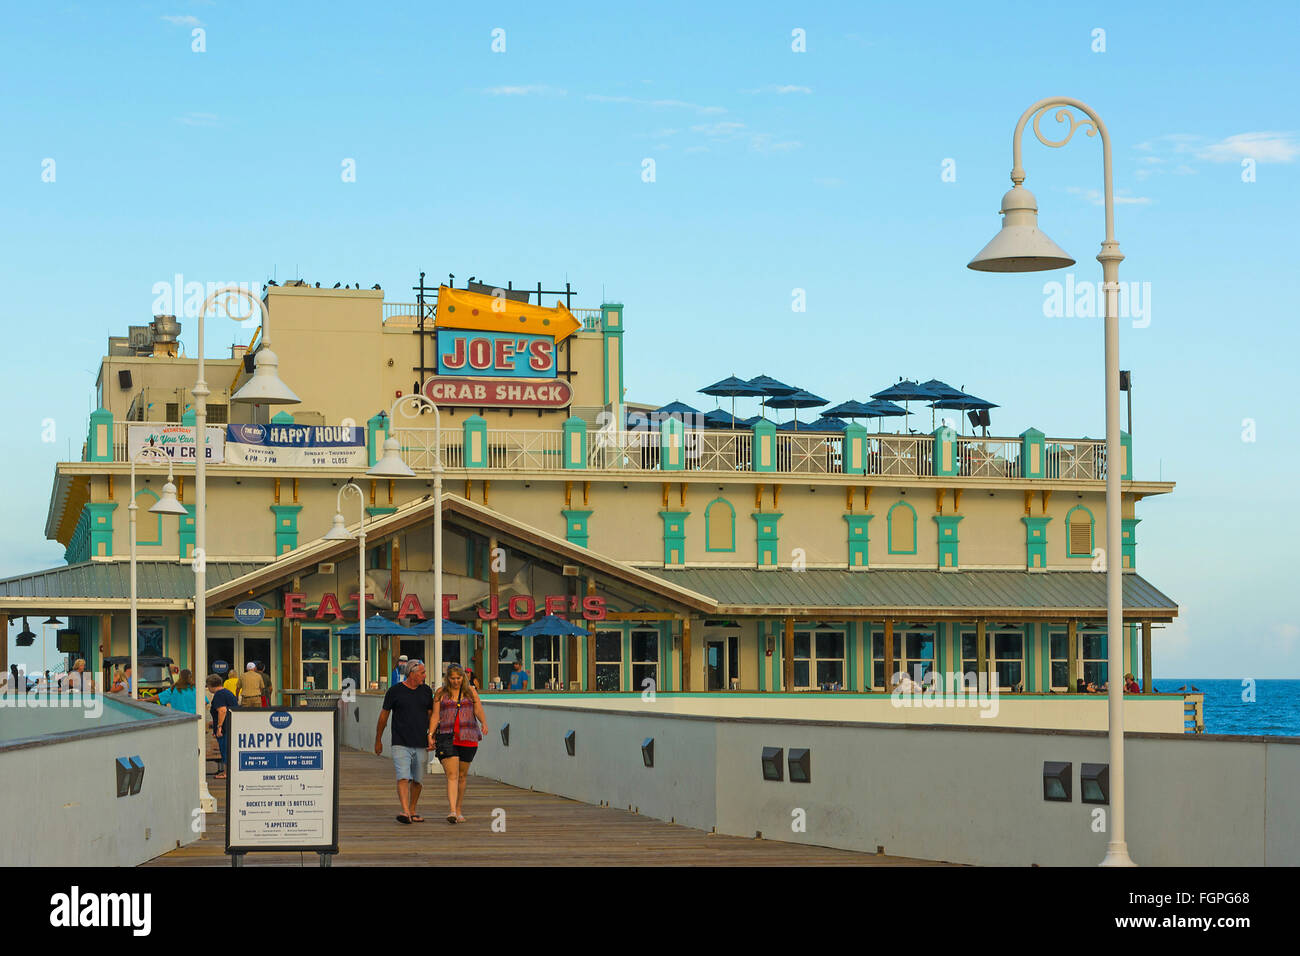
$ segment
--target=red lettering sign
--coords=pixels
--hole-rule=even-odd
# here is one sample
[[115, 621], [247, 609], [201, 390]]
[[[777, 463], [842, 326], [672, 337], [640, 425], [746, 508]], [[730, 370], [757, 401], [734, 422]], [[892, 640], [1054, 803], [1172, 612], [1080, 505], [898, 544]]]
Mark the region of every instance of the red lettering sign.
[[545, 597], [544, 606], [545, 615], [563, 615], [567, 602], [566, 598], [562, 595], [549, 595]]
[[531, 596], [524, 595], [511, 597], [508, 605], [510, 617], [514, 620], [531, 620], [535, 613], [535, 602]]
[[284, 596], [284, 612], [286, 620], [306, 619], [307, 615], [304, 608], [305, 602], [305, 594], [297, 592], [287, 592]]
[[397, 615], [399, 619], [403, 617], [414, 617], [422, 621], [427, 619], [417, 595], [413, 592], [405, 595], [402, 599]]
[[323, 620], [327, 614], [333, 615], [335, 620], [341, 620], [344, 616], [335, 594], [327, 592], [323, 595], [315, 615], [315, 620]]
[[[572, 389], [567, 382], [557, 380], [541, 382], [527, 379], [510, 379], [433, 377], [424, 382], [423, 392], [430, 400], [441, 406], [512, 407], [535, 408], [564, 408], [572, 402]], [[472, 348], [469, 363], [474, 364]]]

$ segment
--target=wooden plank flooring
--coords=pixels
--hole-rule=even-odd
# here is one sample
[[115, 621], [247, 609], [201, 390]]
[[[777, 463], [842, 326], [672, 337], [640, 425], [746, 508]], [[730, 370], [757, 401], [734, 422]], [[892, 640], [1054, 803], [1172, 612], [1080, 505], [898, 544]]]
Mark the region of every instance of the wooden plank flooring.
[[[391, 758], [342, 749], [339, 816], [340, 852], [333, 865], [439, 865], [460, 863], [507, 866], [635, 866], [652, 865], [785, 866], [929, 865], [925, 861], [713, 834], [616, 809], [597, 807], [548, 794], [523, 790], [471, 774], [466, 797], [466, 824], [449, 825], [439, 813], [446, 801], [442, 775], [427, 775], [420, 805], [427, 822], [403, 826], [394, 820], [398, 809]], [[199, 841], [166, 854], [145, 865], [156, 866], [229, 866], [224, 844], [224, 782], [208, 778], [220, 812], [206, 816], [208, 829]], [[315, 854], [259, 853], [246, 856], [247, 866], [318, 866]], [[506, 810], [506, 833], [491, 831], [492, 809]]]

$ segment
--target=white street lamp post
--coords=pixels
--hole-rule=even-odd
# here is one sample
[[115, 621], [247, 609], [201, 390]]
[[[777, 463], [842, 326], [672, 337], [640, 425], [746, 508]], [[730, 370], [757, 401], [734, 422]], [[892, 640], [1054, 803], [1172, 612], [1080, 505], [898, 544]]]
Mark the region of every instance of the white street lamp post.
[[336, 498], [336, 512], [331, 529], [324, 536], [324, 540], [349, 540], [354, 536], [344, 527], [344, 517], [342, 513], [342, 501], [345, 492], [356, 495], [359, 504], [360, 516], [358, 560], [359, 564], [358, 577], [359, 581], [358, 604], [359, 637], [360, 645], [358, 692], [368, 687], [366, 664], [367, 641], [366, 626], [366, 570], [365, 566], [366, 550], [365, 522], [366, 514], [363, 491], [355, 482], [351, 480], [339, 488]]
[[[208, 310], [217, 300], [232, 296], [245, 298], [260, 312], [262, 323], [261, 345], [256, 353], [254, 372], [250, 380], [231, 398], [232, 402], [263, 404], [296, 404], [301, 400], [279, 380], [277, 371], [279, 358], [269, 349], [270, 340], [265, 304], [249, 290], [229, 285], [208, 295], [202, 305], [198, 319], [197, 379], [193, 388], [195, 420], [195, 537], [193, 559], [195, 582], [195, 663], [196, 683], [206, 682], [206, 399], [210, 393], [204, 377], [204, 320]], [[215, 802], [207, 788], [205, 768], [206, 735], [204, 719], [198, 722], [198, 779], [200, 808], [205, 812], [215, 811]], [[196, 705], [202, 699], [196, 687]], [[248, 317], [230, 316], [238, 322]]]
[[130, 620], [129, 624], [131, 683], [129, 693], [132, 698], [138, 698], [139, 677], [138, 660], [138, 605], [137, 572], [137, 513], [135, 476], [137, 461], [165, 462], [168, 467], [168, 476], [161, 498], [149, 509], [150, 513], [187, 516], [188, 512], [177, 498], [173, 477], [171, 457], [153, 445], [142, 448], [131, 460], [130, 500], [128, 507], [129, 522], [130, 584]]
[[435, 683], [442, 680], [443, 601], [442, 510], [441, 506], [443, 466], [441, 458], [440, 413], [436, 404], [422, 394], [415, 393], [396, 399], [389, 412], [389, 434], [384, 444], [384, 455], [366, 474], [370, 476], [387, 478], [415, 477], [415, 473], [401, 458], [399, 441], [393, 434], [395, 417], [399, 408], [403, 408], [404, 417], [416, 418], [419, 409], [430, 409], [435, 415], [435, 460], [432, 469], [435, 490], [434, 549], [435, 602], [436, 606], [432, 673]]
[[[1123, 470], [1119, 423], [1118, 295], [1118, 267], [1123, 258], [1114, 235], [1114, 202], [1110, 137], [1104, 123], [1091, 108], [1076, 99], [1051, 96], [1032, 105], [1020, 118], [1013, 136], [1013, 188], [1002, 198], [1003, 229], [967, 264], [972, 270], [994, 272], [1030, 272], [1067, 267], [1075, 262], [1037, 228], [1037, 204], [1032, 194], [1021, 186], [1026, 177], [1022, 164], [1022, 135], [1032, 117], [1034, 135], [1047, 147], [1064, 147], [1079, 127], [1086, 127], [1088, 137], [1100, 133], [1104, 168], [1105, 237], [1097, 259], [1102, 263], [1105, 295], [1104, 340], [1106, 449], [1106, 546], [1105, 557], [1107, 602], [1110, 837], [1102, 866], [1132, 866], [1125, 835], [1125, 794], [1123, 720], [1124, 665], [1123, 660], [1121, 474]], [[1043, 113], [1058, 106], [1054, 118], [1058, 123], [1070, 122], [1069, 130], [1059, 142], [1046, 138], [1038, 127]], [[1088, 119], [1077, 118], [1070, 109], [1080, 110]]]

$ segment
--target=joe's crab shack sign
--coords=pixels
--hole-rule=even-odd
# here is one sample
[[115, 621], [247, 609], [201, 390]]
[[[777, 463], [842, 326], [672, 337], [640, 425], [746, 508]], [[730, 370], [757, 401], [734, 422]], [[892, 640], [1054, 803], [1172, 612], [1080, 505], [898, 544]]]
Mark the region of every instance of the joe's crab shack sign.
[[563, 408], [572, 403], [572, 390], [568, 383], [557, 379], [556, 351], [558, 343], [583, 326], [561, 302], [550, 308], [509, 300], [505, 297], [440, 287], [437, 312], [436, 376], [425, 381], [421, 391], [437, 405], [553, 409]]
[[[502, 606], [498, 597], [487, 598], [484, 606], [475, 608], [479, 619], [485, 621], [508, 619], [515, 621], [531, 621], [538, 613], [561, 616], [566, 614], [579, 615], [586, 621], [602, 621], [608, 616], [605, 598], [598, 596], [545, 595], [539, 599], [529, 595], [514, 595]], [[306, 607], [307, 594], [300, 592], [287, 592], [284, 596], [284, 617], [288, 620], [343, 620], [347, 618], [335, 593], [325, 591], [315, 609]], [[409, 592], [401, 600], [396, 617], [425, 621], [428, 617], [417, 595]], [[453, 593], [443, 595], [443, 618], [449, 618], [451, 611], [451, 604], [459, 595]], [[355, 605], [358, 597], [357, 592], [350, 592], [345, 596]], [[368, 603], [376, 596], [368, 592], [366, 596]]]

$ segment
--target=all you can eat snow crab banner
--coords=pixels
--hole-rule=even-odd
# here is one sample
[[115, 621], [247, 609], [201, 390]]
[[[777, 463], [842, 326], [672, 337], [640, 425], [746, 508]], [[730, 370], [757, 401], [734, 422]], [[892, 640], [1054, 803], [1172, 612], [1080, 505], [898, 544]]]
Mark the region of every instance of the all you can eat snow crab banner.
[[267, 465], [287, 467], [321, 466], [332, 467], [367, 467], [364, 430], [356, 426], [329, 426], [233, 424], [227, 426], [225, 446], [225, 462], [230, 464]]

